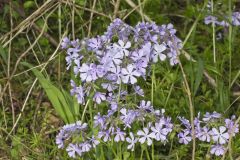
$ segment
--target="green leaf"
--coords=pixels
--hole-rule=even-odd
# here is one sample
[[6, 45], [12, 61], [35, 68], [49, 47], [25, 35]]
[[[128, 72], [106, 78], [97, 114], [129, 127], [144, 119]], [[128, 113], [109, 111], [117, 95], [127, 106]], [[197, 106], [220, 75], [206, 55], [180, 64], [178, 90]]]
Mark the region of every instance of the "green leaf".
[[196, 70], [195, 75], [194, 90], [194, 95], [196, 95], [198, 89], [203, 77], [204, 65], [202, 60], [200, 58], [197, 62], [197, 72]]
[[33, 1], [26, 1], [24, 4], [24, 8], [29, 9], [27, 8], [31, 8], [35, 6], [35, 2]]
[[128, 160], [130, 156], [130, 153], [128, 152], [124, 152], [123, 154], [124, 160]]
[[[59, 115], [64, 121], [66, 123], [71, 123], [76, 121], [76, 116], [74, 115], [77, 115], [75, 111], [79, 111], [76, 109], [74, 111], [70, 108], [76, 108], [75, 104], [74, 104], [73, 100], [70, 99], [70, 95], [67, 94], [67, 92], [59, 90], [58, 88], [53, 85], [52, 85], [50, 81], [44, 77], [42, 73], [36, 69], [32, 69], [32, 71], [34, 74], [38, 79], [41, 85], [45, 91], [54, 108]], [[34, 67], [32, 65], [25, 62], [22, 63], [22, 64], [30, 68]]]

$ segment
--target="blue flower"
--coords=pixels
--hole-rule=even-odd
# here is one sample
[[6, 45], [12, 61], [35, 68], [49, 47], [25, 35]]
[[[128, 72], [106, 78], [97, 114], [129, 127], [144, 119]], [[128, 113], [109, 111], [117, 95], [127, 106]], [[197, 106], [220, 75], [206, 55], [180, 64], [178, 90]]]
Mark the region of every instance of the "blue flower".
[[130, 64], [126, 67], [128, 68], [123, 68], [121, 72], [122, 72], [122, 76], [121, 76], [123, 83], [128, 83], [130, 82], [131, 84], [135, 84], [137, 81], [136, 77], [139, 77], [141, 75], [137, 70], [136, 72], [136, 68], [131, 64]]
[[134, 151], [135, 143], [137, 143], [138, 139], [139, 138], [135, 138], [132, 132], [129, 133], [130, 137], [127, 137], [126, 140], [129, 144], [127, 147], [127, 149], [131, 149], [131, 151]]
[[184, 130], [184, 132], [180, 132], [178, 135], [179, 141], [179, 143], [182, 143], [186, 145], [187, 144], [192, 140], [192, 138], [190, 134], [191, 134], [189, 130]]
[[119, 129], [121, 128], [117, 128], [115, 133], [116, 135], [114, 139], [115, 142], [124, 141], [125, 139], [125, 135], [127, 134]]
[[82, 151], [78, 145], [76, 144], [74, 144], [70, 143], [66, 149], [66, 150], [68, 153], [69, 157], [76, 158], [76, 154], [77, 155], [81, 156], [82, 155]]
[[84, 100], [85, 94], [84, 93], [84, 89], [81, 85], [77, 87], [74, 81], [72, 80], [71, 79], [71, 84], [72, 88], [70, 92], [71, 92], [71, 95], [75, 95], [75, 97], [76, 97], [79, 104], [85, 104], [85, 98]]
[[154, 133], [149, 133], [149, 129], [147, 128], [143, 128], [143, 130], [139, 130], [137, 133], [138, 136], [140, 136], [139, 141], [141, 144], [145, 143], [145, 141], [147, 141], [147, 145], [150, 146], [152, 143], [152, 139], [157, 137], [155, 135]]
[[82, 81], [84, 81], [89, 82], [94, 81], [98, 78], [97, 75], [97, 70], [96, 65], [92, 63], [89, 65], [88, 65], [85, 63], [83, 63], [79, 70], [80, 72], [80, 77]]
[[153, 62], [155, 62], [155, 64], [158, 60], [158, 56], [160, 60], [163, 61], [166, 59], [166, 55], [162, 53], [162, 52], [166, 50], [166, 46], [164, 44], [158, 45], [160, 44], [155, 44], [154, 47], [153, 55], [152, 59], [153, 57]]
[[98, 104], [102, 103], [101, 102], [106, 100], [106, 97], [104, 93], [96, 92], [93, 98], [94, 101]]
[[216, 145], [212, 145], [211, 148], [210, 153], [215, 155], [218, 156], [223, 155], [225, 153], [226, 149], [224, 146], [218, 144]]
[[64, 49], [68, 48], [69, 47], [71, 42], [70, 41], [68, 37], [64, 37], [61, 43], [61, 48]]

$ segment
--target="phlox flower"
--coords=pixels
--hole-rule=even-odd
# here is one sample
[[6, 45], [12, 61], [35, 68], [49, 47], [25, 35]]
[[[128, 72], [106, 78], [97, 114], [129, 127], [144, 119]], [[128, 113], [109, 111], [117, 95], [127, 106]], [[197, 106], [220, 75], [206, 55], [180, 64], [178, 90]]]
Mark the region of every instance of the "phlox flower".
[[227, 131], [226, 127], [222, 126], [221, 127], [220, 125], [219, 130], [217, 128], [213, 128], [211, 132], [212, 137], [213, 141], [218, 142], [216, 143], [224, 144], [228, 141], [229, 137], [229, 134], [226, 132], [224, 131]]
[[184, 130], [184, 132], [180, 132], [178, 135], [179, 141], [179, 143], [182, 143], [186, 145], [187, 144], [192, 140], [191, 134], [189, 130]]
[[153, 55], [152, 59], [153, 57], [153, 62], [155, 62], [155, 64], [158, 60], [158, 58], [162, 61], [164, 61], [166, 59], [166, 55], [162, 53], [162, 52], [166, 50], [166, 46], [164, 44], [158, 45], [160, 44], [155, 44], [154, 47]]
[[162, 123], [155, 123], [155, 126], [153, 127], [151, 127], [152, 133], [156, 134], [155, 135], [155, 139], [158, 141], [162, 141], [162, 142], [166, 141], [166, 137], [168, 133], [168, 130], [165, 128], [164, 127]]
[[123, 68], [121, 72], [122, 72], [122, 76], [121, 76], [123, 83], [127, 83], [126, 84], [128, 83], [135, 84], [137, 81], [136, 77], [139, 77], [140, 75], [140, 74], [132, 64], [130, 64], [126, 67], [128, 68]]
[[130, 137], [127, 137], [126, 140], [129, 144], [127, 147], [127, 149], [131, 149], [131, 151], [134, 151], [135, 143], [137, 143], [138, 139], [139, 138], [135, 138], [132, 132], [129, 133]]
[[117, 128], [115, 133], [116, 135], [114, 139], [115, 142], [124, 141], [125, 139], [125, 135], [127, 134], [119, 129], [121, 128]]
[[80, 77], [82, 81], [84, 81], [89, 82], [94, 81], [98, 78], [97, 76], [97, 72], [96, 65], [92, 63], [89, 65], [88, 65], [85, 63], [83, 63], [79, 70], [80, 72]]
[[120, 40], [119, 39], [118, 44], [114, 43], [113, 46], [118, 49], [118, 51], [119, 53], [124, 55], [127, 56], [129, 55], [129, 51], [128, 50], [131, 46], [131, 44], [128, 40], [125, 44], [124, 41]]
[[68, 153], [69, 157], [76, 158], [77, 155], [81, 156], [82, 155], [82, 151], [79, 146], [78, 144], [74, 144], [70, 143], [66, 149], [66, 150]]
[[93, 98], [94, 101], [98, 104], [102, 103], [101, 102], [106, 100], [106, 97], [104, 93], [96, 92]]
[[223, 155], [226, 149], [227, 148], [223, 148], [225, 147], [221, 145], [212, 145], [211, 148], [210, 153], [215, 155], [218, 156]]
[[145, 143], [146, 140], [147, 144], [148, 145], [150, 146], [152, 143], [152, 139], [157, 137], [156, 136], [154, 133], [149, 133], [149, 129], [147, 128], [143, 128], [143, 130], [139, 130], [137, 133], [137, 134], [140, 138], [139, 137], [139, 141], [141, 144]]
[[208, 127], [204, 126], [201, 130], [198, 135], [198, 139], [202, 141], [210, 142], [210, 138], [211, 140], [210, 133], [212, 132], [210, 132]]

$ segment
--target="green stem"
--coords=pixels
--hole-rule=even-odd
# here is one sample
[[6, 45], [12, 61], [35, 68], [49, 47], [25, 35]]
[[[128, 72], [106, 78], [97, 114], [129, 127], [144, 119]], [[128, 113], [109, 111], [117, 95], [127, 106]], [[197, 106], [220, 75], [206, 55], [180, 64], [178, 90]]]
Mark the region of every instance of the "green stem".
[[153, 67], [152, 71], [153, 70], [152, 74], [152, 78], [150, 79], [152, 79], [151, 88], [151, 102], [153, 105], [154, 93], [154, 88], [155, 74], [155, 65], [151, 66]]
[[[228, 39], [229, 45], [228, 43], [229, 57], [229, 90], [231, 87], [231, 78], [232, 64], [232, 59], [231, 61], [232, 55], [232, 26], [230, 23], [229, 28], [229, 32]], [[230, 0], [228, 5], [229, 7], [229, 14], [230, 22], [232, 21], [231, 14], [232, 16], [231, 2]]]
[[141, 153], [140, 160], [142, 160], [143, 156], [143, 151], [144, 151], [142, 147], [141, 148]]
[[[216, 63], [216, 48], [215, 35], [215, 23], [212, 23], [212, 27], [213, 33], [212, 37], [213, 43], [213, 50], [214, 64]], [[211, 0], [211, 11], [213, 15], [213, 3], [214, 5], [213, 1], [214, 0]]]
[[154, 160], [154, 144], [152, 144], [152, 160]]
[[147, 147], [145, 150], [146, 151], [147, 159], [150, 160], [151, 160], [149, 154]]

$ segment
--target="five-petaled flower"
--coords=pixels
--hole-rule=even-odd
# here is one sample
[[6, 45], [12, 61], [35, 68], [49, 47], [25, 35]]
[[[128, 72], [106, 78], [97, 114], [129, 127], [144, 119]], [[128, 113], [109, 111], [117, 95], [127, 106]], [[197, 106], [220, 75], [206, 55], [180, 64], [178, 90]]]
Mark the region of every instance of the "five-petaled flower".
[[139, 130], [137, 133], [138, 136], [140, 136], [139, 141], [141, 144], [145, 143], [145, 141], [147, 141], [147, 145], [149, 145], [149, 147], [152, 143], [152, 139], [157, 137], [155, 135], [154, 133], [149, 133], [149, 129], [147, 128], [143, 128], [143, 130]]
[[141, 75], [132, 64], [130, 64], [126, 67], [128, 68], [123, 68], [121, 72], [122, 72], [122, 76], [121, 76], [123, 83], [128, 83], [130, 82], [131, 84], [135, 84], [137, 81], [136, 77], [139, 77]]

